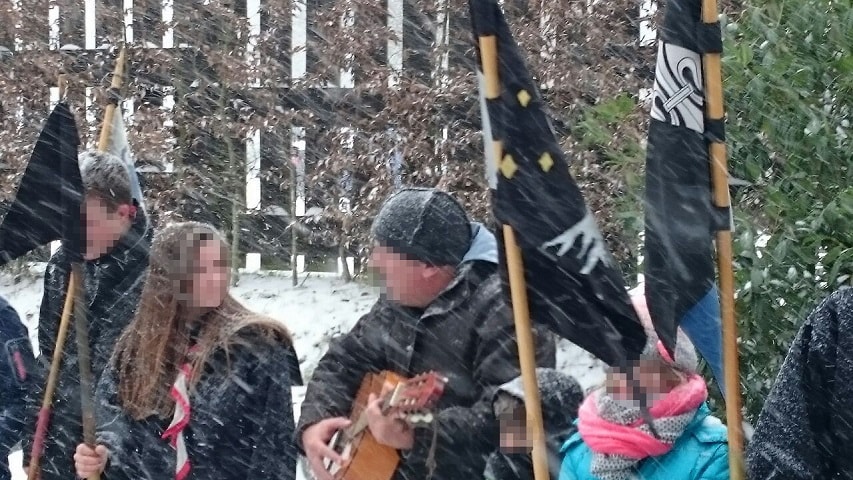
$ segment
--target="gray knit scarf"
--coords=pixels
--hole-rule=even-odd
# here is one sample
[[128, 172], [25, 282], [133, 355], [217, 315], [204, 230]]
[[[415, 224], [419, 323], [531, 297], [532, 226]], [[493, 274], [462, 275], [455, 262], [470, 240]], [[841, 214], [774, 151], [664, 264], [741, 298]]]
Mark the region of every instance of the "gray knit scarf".
[[[635, 471], [637, 464], [643, 460], [615, 454], [598, 453], [594, 452], [590, 472], [593, 476], [602, 480], [629, 480], [636, 478]], [[600, 417], [604, 420], [618, 425], [630, 425], [642, 418], [639, 406], [635, 406], [633, 402], [619, 402], [602, 391], [597, 397], [596, 401]], [[693, 410], [682, 414], [668, 417], [656, 418], [653, 423], [662, 442], [672, 445], [679, 438], [695, 416], [697, 411]], [[643, 423], [635, 428], [651, 435], [651, 430], [647, 424]]]

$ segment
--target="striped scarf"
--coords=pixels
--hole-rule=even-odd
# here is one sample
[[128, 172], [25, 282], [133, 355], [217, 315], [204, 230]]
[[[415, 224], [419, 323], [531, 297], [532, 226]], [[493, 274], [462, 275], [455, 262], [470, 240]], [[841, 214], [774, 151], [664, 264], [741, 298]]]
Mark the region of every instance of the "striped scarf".
[[[191, 467], [185, 443], [183, 430], [188, 426], [191, 416], [191, 410], [188, 383], [192, 373], [192, 368], [188, 359], [180, 368], [176, 379], [170, 391], [170, 395], [176, 403], [175, 413], [169, 426], [163, 434], [162, 438], [168, 440], [170, 444], [176, 451], [177, 458], [175, 474], [175, 480], [184, 480], [188, 477]], [[194, 345], [189, 352], [191, 354], [198, 350]]]

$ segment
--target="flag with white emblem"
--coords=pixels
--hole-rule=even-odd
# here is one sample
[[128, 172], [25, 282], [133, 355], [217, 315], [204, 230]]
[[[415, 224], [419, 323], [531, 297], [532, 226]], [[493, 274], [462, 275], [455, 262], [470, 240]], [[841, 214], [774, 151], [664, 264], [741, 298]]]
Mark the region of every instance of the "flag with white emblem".
[[668, 3], [659, 38], [655, 80], [647, 147], [645, 222], [645, 292], [651, 316], [659, 337], [670, 351], [674, 350], [677, 327], [682, 326], [720, 379], [722, 374], [720, 306], [715, 277], [713, 234], [717, 230], [730, 229], [731, 218], [728, 209], [718, 209], [713, 205], [709, 143], [724, 143], [723, 119], [706, 119], [702, 52], [721, 52], [722, 42], [719, 24], [706, 24], [701, 21], [701, 0], [676, 0]]
[[[557, 141], [544, 105], [496, 0], [470, 0], [469, 4], [477, 48], [484, 141], [494, 215], [501, 226], [511, 226], [522, 254], [531, 320], [548, 326], [552, 331], [582, 347], [610, 365], [617, 365], [640, 356], [646, 341], [645, 332], [631, 304], [618, 266], [610, 254], [594, 218], [568, 169], [568, 162]], [[502, 274], [508, 297], [509, 289], [503, 232], [499, 229]]]

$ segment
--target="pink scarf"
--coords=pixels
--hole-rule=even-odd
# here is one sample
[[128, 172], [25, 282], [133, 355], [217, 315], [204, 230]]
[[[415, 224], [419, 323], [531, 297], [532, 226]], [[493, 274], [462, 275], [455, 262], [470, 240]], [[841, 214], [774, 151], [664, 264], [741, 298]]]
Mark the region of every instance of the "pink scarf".
[[[688, 415], [691, 417], [684, 423], [679, 432], [669, 432], [658, 430], [662, 438], [657, 440], [651, 433], [641, 418], [628, 424], [621, 424], [602, 418], [599, 412], [598, 403], [599, 393], [588, 396], [579, 410], [578, 430], [585, 444], [595, 453], [621, 456], [638, 461], [648, 457], [656, 457], [669, 452], [675, 441], [681, 434], [694, 413], [707, 399], [707, 386], [701, 377], [694, 374], [683, 384], [677, 387], [649, 408], [649, 413], [654, 420], [666, 419]], [[654, 426], [659, 427], [657, 421]]]

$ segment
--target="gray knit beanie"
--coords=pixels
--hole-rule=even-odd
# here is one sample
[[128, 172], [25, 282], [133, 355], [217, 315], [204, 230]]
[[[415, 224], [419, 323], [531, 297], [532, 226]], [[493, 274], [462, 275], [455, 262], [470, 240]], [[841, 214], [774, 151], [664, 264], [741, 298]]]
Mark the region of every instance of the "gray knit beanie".
[[417, 260], [436, 266], [459, 265], [470, 247], [472, 240], [470, 223], [466, 213], [460, 204], [446, 192], [430, 188], [404, 188], [393, 195], [386, 201], [372, 224], [372, 235], [379, 244]]

